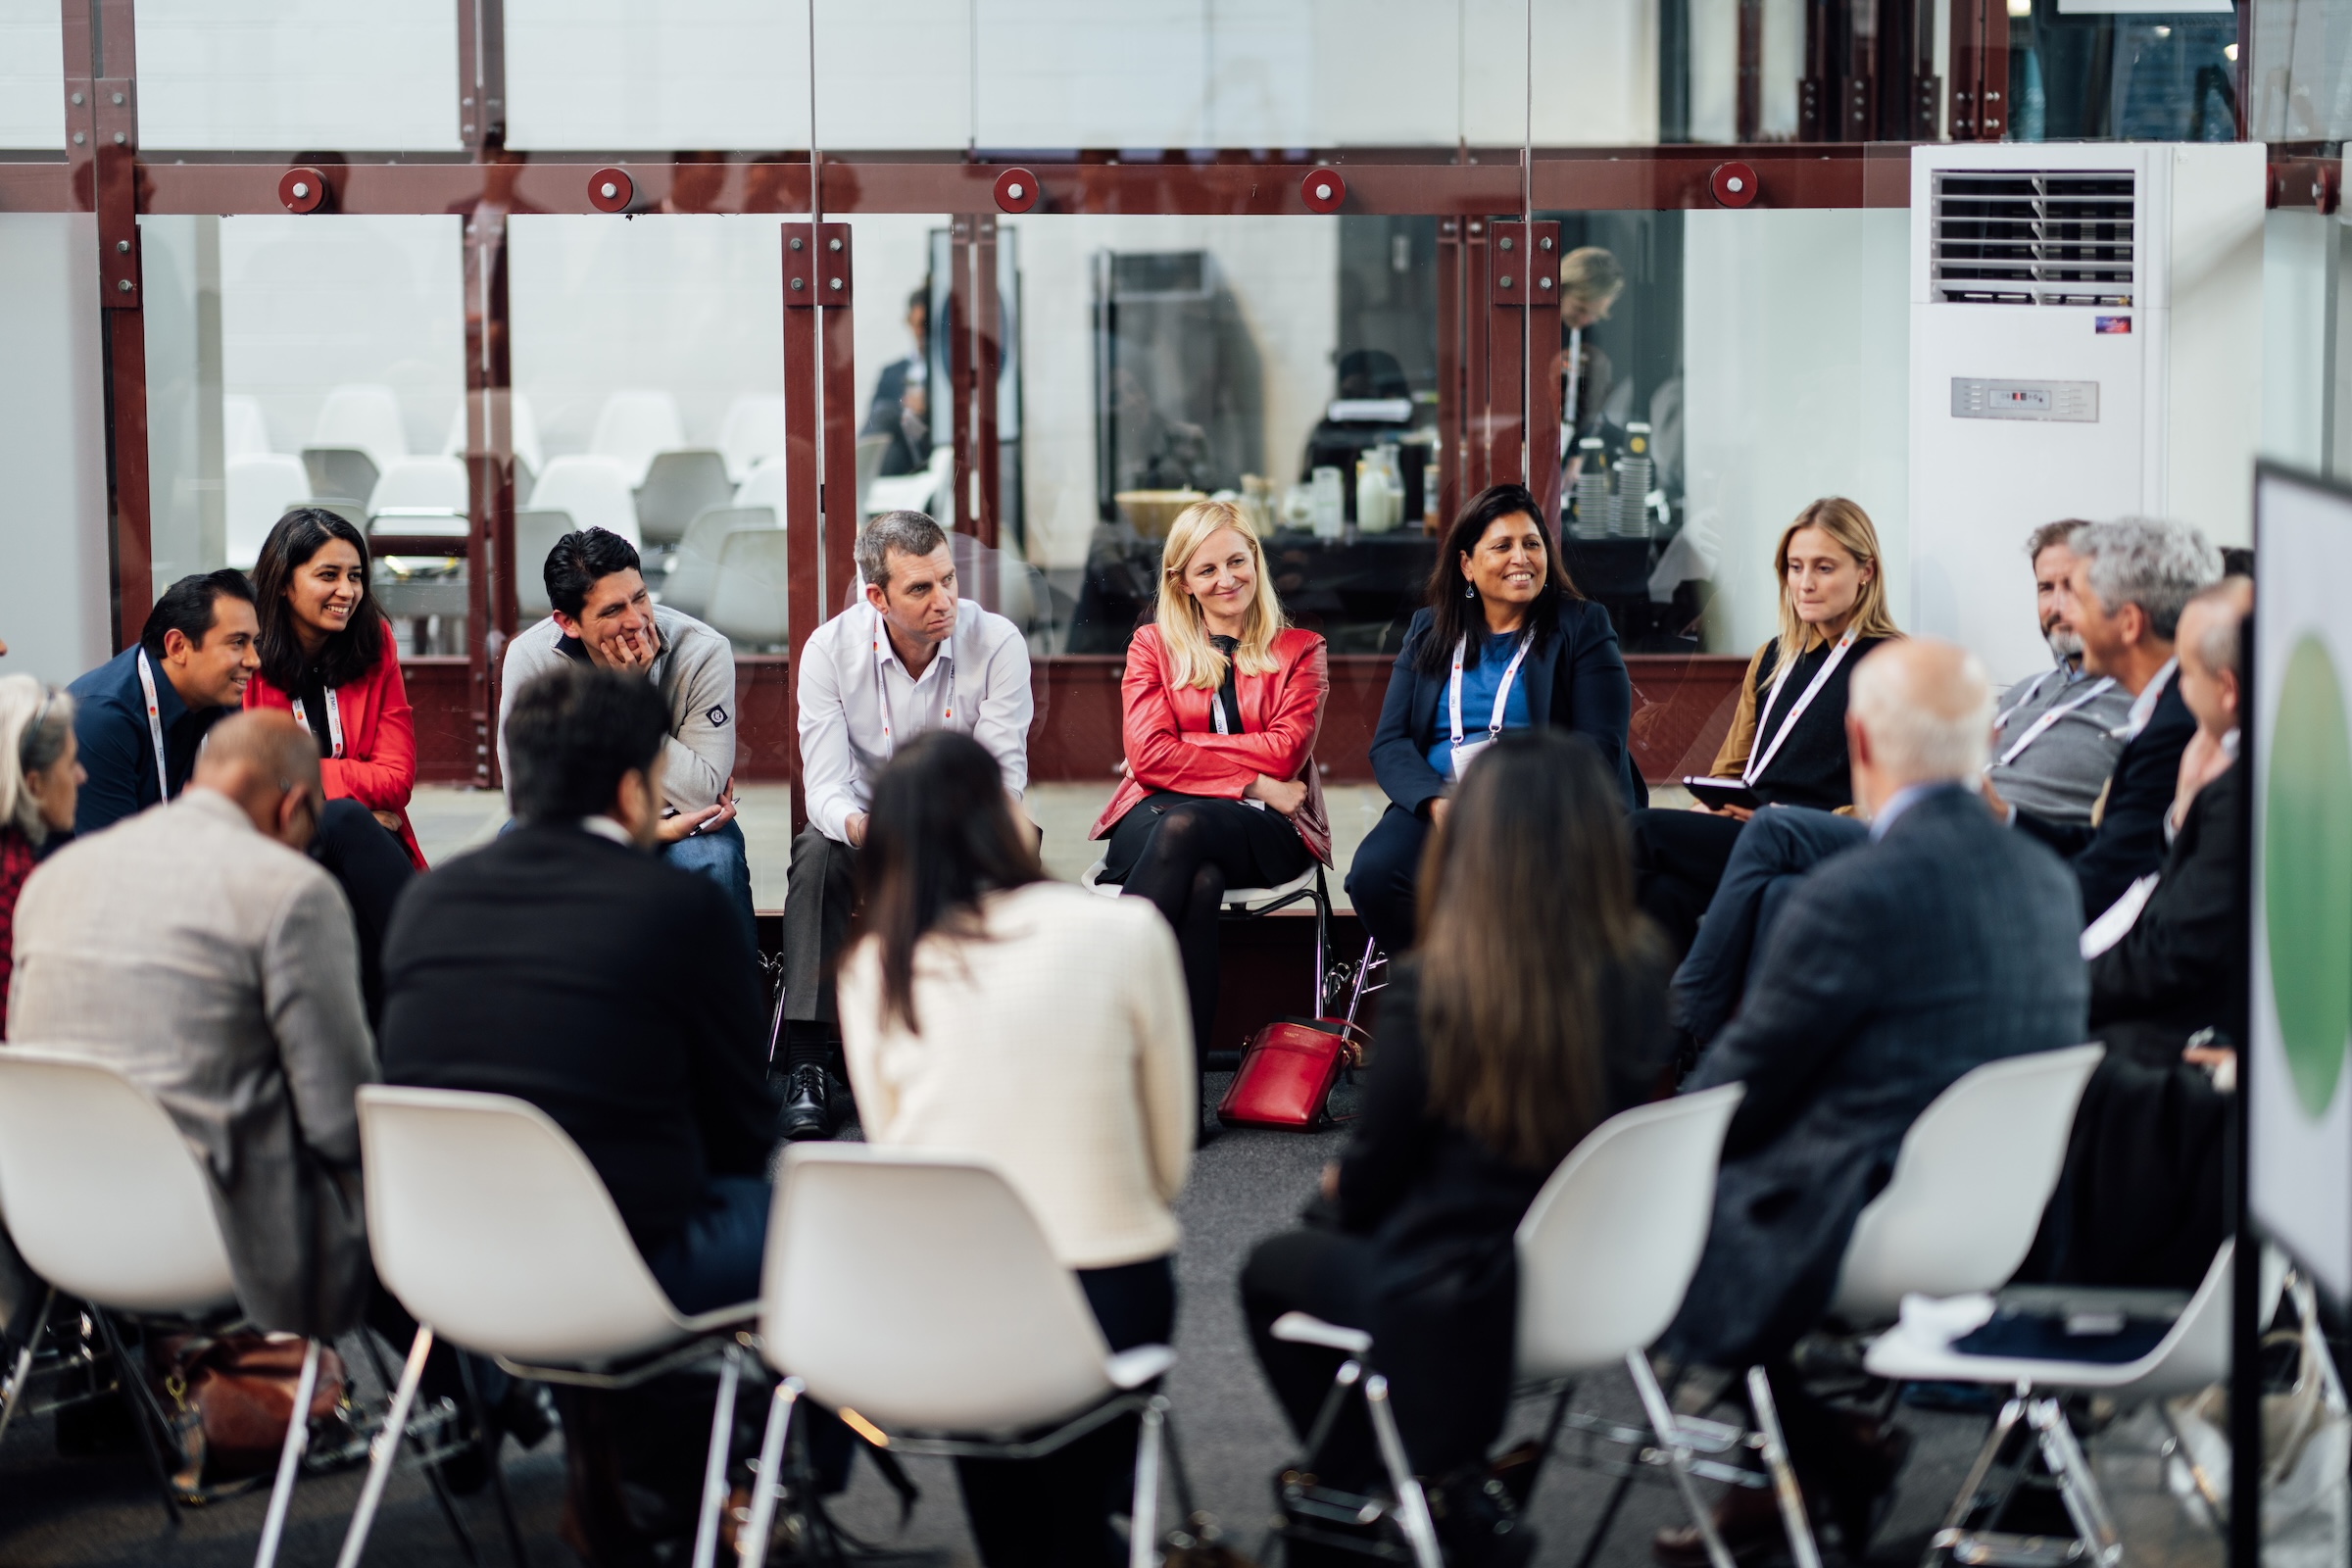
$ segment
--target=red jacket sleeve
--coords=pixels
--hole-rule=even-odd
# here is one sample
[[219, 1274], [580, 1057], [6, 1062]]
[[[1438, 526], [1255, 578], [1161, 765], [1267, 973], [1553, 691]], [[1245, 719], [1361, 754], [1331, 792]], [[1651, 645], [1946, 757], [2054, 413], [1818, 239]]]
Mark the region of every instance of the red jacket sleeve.
[[1260, 771], [1256, 766], [1226, 758], [1194, 743], [1203, 738], [1182, 732], [1170, 696], [1159, 640], [1153, 628], [1144, 628], [1130, 644], [1122, 683], [1122, 739], [1131, 776], [1145, 788], [1238, 800]]
[[1310, 649], [1273, 677], [1284, 681], [1264, 730], [1239, 735], [1199, 734], [1186, 736], [1187, 741], [1278, 780], [1297, 780], [1304, 770], [1315, 747], [1329, 687], [1326, 644], [1318, 635]]
[[353, 798], [371, 810], [402, 811], [410, 802], [416, 775], [416, 753], [413, 710], [407, 698], [396, 645], [389, 627], [384, 628], [383, 657], [368, 681], [375, 714], [368, 756], [321, 760], [322, 783], [328, 798]]

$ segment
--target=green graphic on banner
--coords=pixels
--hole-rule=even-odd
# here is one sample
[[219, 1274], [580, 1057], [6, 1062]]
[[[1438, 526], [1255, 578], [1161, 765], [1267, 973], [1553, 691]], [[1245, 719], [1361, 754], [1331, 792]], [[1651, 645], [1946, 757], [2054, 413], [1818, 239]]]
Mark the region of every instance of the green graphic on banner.
[[2270, 740], [2264, 853], [2265, 907], [2271, 984], [2287, 1062], [2297, 1098], [2316, 1121], [2334, 1096], [2352, 1034], [2352, 730], [2348, 730], [2342, 688], [2327, 647], [2308, 632], [2296, 642], [2286, 662]]

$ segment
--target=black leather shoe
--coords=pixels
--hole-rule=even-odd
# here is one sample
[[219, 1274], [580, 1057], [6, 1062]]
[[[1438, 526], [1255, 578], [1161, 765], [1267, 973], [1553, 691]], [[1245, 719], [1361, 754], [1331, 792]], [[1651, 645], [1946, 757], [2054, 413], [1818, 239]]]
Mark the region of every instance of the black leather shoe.
[[805, 1063], [793, 1071], [789, 1080], [781, 1123], [781, 1135], [786, 1141], [830, 1140], [836, 1132], [836, 1116], [829, 1075], [821, 1065]]

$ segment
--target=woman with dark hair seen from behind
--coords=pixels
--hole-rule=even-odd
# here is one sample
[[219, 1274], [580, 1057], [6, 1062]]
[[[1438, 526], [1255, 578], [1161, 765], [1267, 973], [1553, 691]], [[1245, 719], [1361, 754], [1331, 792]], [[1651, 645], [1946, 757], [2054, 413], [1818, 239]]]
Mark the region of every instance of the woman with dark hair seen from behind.
[[[1194, 1049], [1177, 946], [1165, 922], [1142, 900], [1107, 900], [1046, 877], [990, 753], [965, 734], [931, 730], [901, 748], [876, 780], [859, 866], [859, 917], [839, 968], [838, 999], [844, 1048], [864, 1135], [871, 1144], [976, 1154], [998, 1168], [1033, 1212], [1056, 1260], [1073, 1271], [1112, 1350], [1173, 1342], [1177, 1223], [1170, 1206], [1188, 1174], [1196, 1120]], [[1123, 1509], [1137, 1424], [1132, 1416], [1036, 1461], [958, 1460], [958, 1475], [982, 1558], [991, 1568], [1120, 1561], [1108, 1518]]]
[[1386, 953], [1401, 954], [1412, 940], [1415, 887], [1426, 838], [1444, 820], [1459, 767], [1490, 741], [1513, 730], [1560, 728], [1592, 740], [1628, 808], [1646, 804], [1626, 745], [1633, 694], [1613, 626], [1602, 607], [1584, 598], [1570, 579], [1534, 495], [1523, 486], [1501, 483], [1472, 497], [1447, 531], [1427, 588], [1427, 607], [1414, 613], [1397, 656], [1370, 748], [1374, 774], [1391, 805], [1355, 853], [1347, 889], [1368, 931]]
[[[1421, 886], [1420, 945], [1396, 966], [1383, 1004], [1379, 1054], [1354, 1135], [1343, 1158], [1324, 1172], [1322, 1200], [1307, 1226], [1260, 1244], [1242, 1274], [1243, 1302], [1260, 1364], [1302, 1441], [1332, 1384], [1338, 1353], [1273, 1340], [1270, 1325], [1295, 1309], [1373, 1334], [1412, 1466], [1436, 1491], [1449, 1563], [1525, 1561], [1533, 1539], [1513, 1524], [1510, 1502], [1488, 1492], [1488, 1453], [1507, 1415], [1516, 1321], [1515, 1228], [1552, 1170], [1599, 1121], [1656, 1095], [1667, 1054], [1664, 945], [1634, 904], [1619, 775], [1584, 738], [1541, 732], [1504, 736], [1470, 764], [1432, 839]], [[1362, 1488], [1380, 1467], [1359, 1399], [1307, 1466], [1337, 1488]]]
[[0, 1039], [6, 1039], [6, 1016], [13, 949], [13, 915], [22, 887], [55, 835], [72, 832], [82, 770], [76, 759], [73, 699], [61, 689], [47, 686], [28, 675], [0, 676]]

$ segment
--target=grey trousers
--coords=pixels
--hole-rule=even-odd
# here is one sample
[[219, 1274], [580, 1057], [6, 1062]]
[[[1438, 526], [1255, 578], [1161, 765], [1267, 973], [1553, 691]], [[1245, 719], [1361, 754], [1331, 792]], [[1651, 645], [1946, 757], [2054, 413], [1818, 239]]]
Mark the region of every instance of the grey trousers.
[[828, 837], [812, 823], [805, 827], [793, 842], [783, 917], [782, 946], [786, 990], [784, 1016], [788, 1021], [836, 1023], [838, 1019], [833, 971], [834, 960], [844, 945], [855, 906], [858, 850]]

